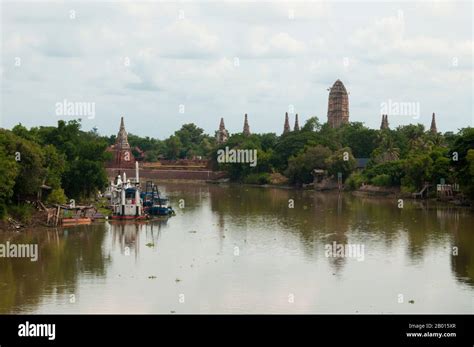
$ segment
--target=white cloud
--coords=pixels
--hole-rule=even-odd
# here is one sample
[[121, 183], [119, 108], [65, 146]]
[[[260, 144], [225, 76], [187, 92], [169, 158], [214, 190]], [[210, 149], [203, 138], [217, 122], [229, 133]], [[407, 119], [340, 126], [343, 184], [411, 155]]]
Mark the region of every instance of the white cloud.
[[[249, 112], [253, 131], [281, 131], [282, 116], [290, 104], [296, 105], [302, 124], [307, 117], [316, 115], [325, 120], [327, 109], [327, 89], [339, 77], [350, 91], [351, 119], [377, 127], [380, 101], [401, 96], [421, 100], [427, 109], [433, 109], [439, 116], [439, 126], [443, 125], [443, 115], [450, 118], [444, 125], [453, 129], [465, 126], [471, 110], [472, 52], [471, 16], [466, 15], [468, 5], [451, 6], [449, 19], [442, 11], [434, 12], [425, 5], [401, 7], [403, 16], [397, 16], [397, 4], [302, 2], [272, 2], [265, 3], [236, 2], [226, 3], [160, 3], [140, 2], [98, 3], [73, 3], [78, 17], [73, 22], [67, 17], [72, 5], [66, 3], [4, 4], [2, 65], [3, 121], [8, 128], [20, 121], [27, 125], [50, 124], [58, 120], [48, 114], [57, 100], [79, 98], [97, 102], [99, 113], [93, 123], [104, 133], [115, 133], [120, 113], [156, 120], [145, 125], [137, 123], [134, 131], [146, 135], [164, 137], [173, 132], [183, 121], [192, 121], [212, 134], [222, 115], [231, 131], [240, 131], [242, 124], [242, 113]], [[17, 55], [22, 57], [22, 68], [15, 68], [12, 63]], [[186, 115], [178, 115], [177, 105], [186, 103]], [[240, 66], [234, 66], [234, 56], [239, 58]], [[288, 18], [292, 10], [295, 18]], [[346, 56], [349, 64], [344, 66]]]

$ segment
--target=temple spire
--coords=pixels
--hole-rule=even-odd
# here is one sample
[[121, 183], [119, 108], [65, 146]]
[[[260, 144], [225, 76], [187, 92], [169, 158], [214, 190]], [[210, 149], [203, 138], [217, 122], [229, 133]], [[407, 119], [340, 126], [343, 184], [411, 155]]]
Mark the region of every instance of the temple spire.
[[298, 131], [300, 130], [298, 118], [298, 114], [295, 115], [294, 131]]
[[243, 134], [246, 135], [250, 135], [250, 130], [248, 122], [248, 117], [246, 113], [245, 115], [243, 131]]
[[344, 124], [349, 123], [349, 107], [348, 94], [346, 89], [343, 83], [338, 79], [333, 85], [330, 89], [328, 100], [328, 111], [327, 115], [328, 119], [328, 123], [331, 128], [336, 128]]
[[127, 133], [125, 129], [124, 123], [124, 119], [125, 118], [121, 117], [120, 129], [117, 135], [116, 142], [115, 142], [117, 147], [124, 149], [129, 149], [130, 147], [129, 143], [128, 142], [128, 137]]
[[285, 118], [283, 134], [285, 134], [291, 131], [289, 123], [289, 119], [287, 111], [285, 114]]
[[438, 131], [437, 130], [435, 115], [435, 113], [432, 114], [432, 119], [431, 123], [430, 130], [433, 134], [437, 134]]
[[389, 127], [388, 119], [388, 115], [382, 115], [382, 120], [380, 128], [381, 130], [386, 129], [390, 128]]
[[219, 129], [217, 132], [217, 143], [220, 144], [225, 143], [227, 140], [229, 135], [228, 132], [225, 127], [224, 120], [222, 117], [220, 121]]

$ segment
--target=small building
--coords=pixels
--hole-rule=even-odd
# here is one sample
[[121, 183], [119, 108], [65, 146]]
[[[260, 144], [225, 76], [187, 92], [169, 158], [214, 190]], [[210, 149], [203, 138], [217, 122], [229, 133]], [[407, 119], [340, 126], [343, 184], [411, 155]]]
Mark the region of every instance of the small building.
[[360, 170], [360, 171], [364, 170], [367, 166], [370, 160], [370, 158], [355, 158], [356, 160], [356, 170]]
[[318, 169], [313, 169], [312, 174], [314, 178], [313, 182], [314, 184], [315, 185], [321, 183], [326, 176], [327, 175], [327, 171], [326, 170]]

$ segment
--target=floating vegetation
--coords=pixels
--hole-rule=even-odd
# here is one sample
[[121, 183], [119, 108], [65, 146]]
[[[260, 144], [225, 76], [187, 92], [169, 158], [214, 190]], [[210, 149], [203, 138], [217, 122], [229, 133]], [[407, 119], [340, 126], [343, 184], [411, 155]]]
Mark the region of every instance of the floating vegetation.
[[150, 243], [152, 242], [148, 243], [145, 245], [148, 247], [154, 247], [155, 246], [154, 243]]

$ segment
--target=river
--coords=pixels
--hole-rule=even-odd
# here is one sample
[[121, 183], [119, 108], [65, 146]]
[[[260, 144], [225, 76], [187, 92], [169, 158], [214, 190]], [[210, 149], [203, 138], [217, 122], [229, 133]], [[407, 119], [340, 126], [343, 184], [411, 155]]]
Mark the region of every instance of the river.
[[[224, 186], [200, 184], [160, 183], [160, 189], [168, 195], [177, 213], [171, 218], [142, 223], [98, 222], [91, 225], [52, 229], [39, 228], [18, 233], [0, 233], [0, 244], [38, 244], [38, 260], [11, 258], [0, 258], [0, 313], [474, 313], [474, 215], [471, 211], [432, 202], [404, 201], [401, 209], [396, 199], [355, 197], [348, 193], [344, 194], [228, 185]], [[357, 246], [357, 254], [327, 253], [341, 246]]]

